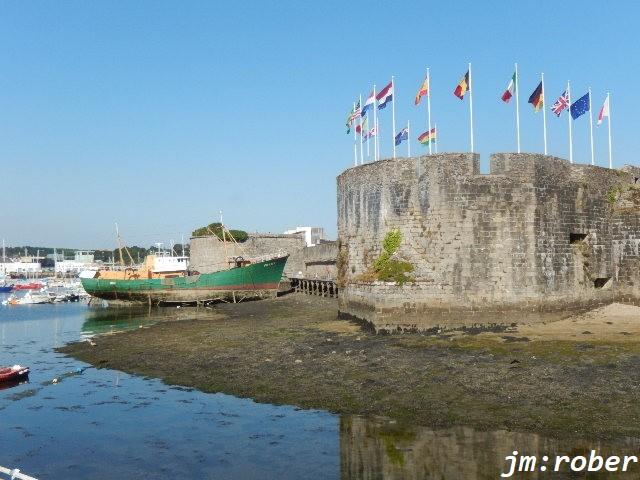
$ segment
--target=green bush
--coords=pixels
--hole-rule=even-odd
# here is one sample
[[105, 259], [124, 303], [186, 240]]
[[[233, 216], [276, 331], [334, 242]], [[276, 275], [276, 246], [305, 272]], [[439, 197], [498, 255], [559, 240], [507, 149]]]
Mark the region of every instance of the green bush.
[[[192, 236], [196, 237], [199, 236], [208, 236], [213, 235], [217, 236], [220, 240], [223, 240], [223, 235], [222, 226], [220, 222], [215, 222], [203, 227], [197, 229], [192, 232]], [[236, 241], [236, 242], [241, 243], [245, 242], [247, 240], [248, 236], [247, 232], [240, 230], [228, 230]], [[225, 234], [224, 236], [229, 242], [228, 234]]]
[[392, 255], [396, 252], [400, 245], [402, 240], [402, 235], [399, 229], [394, 229], [387, 233], [383, 241], [383, 250], [380, 255], [375, 261], [373, 267], [377, 280], [389, 282], [394, 281], [397, 285], [402, 285], [408, 281], [414, 280], [406, 274], [412, 272], [414, 268], [409, 262], [393, 259]]

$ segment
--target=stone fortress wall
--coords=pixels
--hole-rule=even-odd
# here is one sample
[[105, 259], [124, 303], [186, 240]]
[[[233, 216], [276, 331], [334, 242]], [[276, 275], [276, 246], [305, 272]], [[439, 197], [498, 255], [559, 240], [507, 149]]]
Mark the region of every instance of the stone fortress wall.
[[295, 277], [329, 279], [336, 279], [337, 242], [326, 242], [310, 247], [306, 247], [304, 234], [249, 233], [246, 241], [237, 245], [231, 242], [224, 243], [214, 236], [191, 237], [190, 242], [190, 262], [191, 268], [202, 273], [208, 273], [223, 269], [228, 268], [226, 261], [229, 256], [240, 256], [251, 258], [273, 254], [277, 252], [287, 252], [290, 256], [283, 271], [284, 276], [290, 278]]
[[[378, 329], [420, 329], [456, 327], [478, 323], [509, 323], [524, 320], [544, 320], [548, 313], [573, 312], [617, 300], [636, 302], [640, 299], [640, 168], [629, 166], [619, 170], [570, 163], [559, 158], [535, 154], [493, 154], [490, 160], [490, 175], [480, 174], [478, 154], [450, 153], [382, 161], [348, 169], [338, 177], [338, 281], [341, 288], [339, 300], [341, 314], [369, 321]], [[396, 256], [413, 264], [413, 282], [402, 285], [363, 280], [380, 252], [385, 235], [397, 227], [404, 237]]]

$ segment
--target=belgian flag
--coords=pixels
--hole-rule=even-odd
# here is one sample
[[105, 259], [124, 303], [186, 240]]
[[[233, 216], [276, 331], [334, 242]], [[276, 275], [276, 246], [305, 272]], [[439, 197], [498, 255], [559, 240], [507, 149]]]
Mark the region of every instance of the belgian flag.
[[532, 104], [537, 113], [543, 106], [544, 101], [544, 97], [542, 83], [541, 81], [529, 98], [528, 103]]
[[463, 78], [460, 81], [453, 92], [455, 96], [462, 100], [463, 100], [464, 96], [469, 89], [469, 71], [467, 71]]

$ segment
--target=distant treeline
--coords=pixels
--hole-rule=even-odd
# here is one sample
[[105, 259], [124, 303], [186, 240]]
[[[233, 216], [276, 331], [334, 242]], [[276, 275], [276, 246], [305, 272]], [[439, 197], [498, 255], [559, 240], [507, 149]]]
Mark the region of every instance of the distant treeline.
[[[54, 248], [50, 247], [24, 246], [18, 247], [6, 247], [6, 258], [17, 257], [27, 256], [36, 256], [38, 253], [41, 258], [54, 253]], [[148, 248], [137, 246], [123, 246], [122, 253], [125, 264], [131, 264], [130, 255], [134, 263], [142, 262], [148, 254], [157, 252], [157, 248], [153, 246]], [[93, 250], [94, 258], [97, 261], [109, 262], [113, 259], [116, 263], [120, 261], [120, 257], [119, 250], [116, 248], [112, 250]], [[57, 255], [64, 254], [64, 258], [72, 260], [76, 252], [82, 249], [62, 248], [56, 248]], [[172, 248], [176, 255], [182, 255], [182, 244], [177, 244]], [[42, 261], [43, 267], [53, 267], [53, 259]], [[185, 255], [189, 256], [189, 245], [185, 243]]]

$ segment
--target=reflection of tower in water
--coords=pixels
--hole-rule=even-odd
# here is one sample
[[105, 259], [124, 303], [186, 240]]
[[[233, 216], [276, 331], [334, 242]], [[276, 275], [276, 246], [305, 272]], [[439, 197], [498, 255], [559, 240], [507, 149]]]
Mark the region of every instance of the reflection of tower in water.
[[[492, 431], [477, 431], [471, 428], [462, 426], [438, 430], [421, 427], [401, 427], [397, 423], [384, 419], [369, 419], [353, 416], [342, 416], [340, 422], [341, 479], [385, 479], [446, 480], [450, 479], [483, 480], [501, 478], [500, 473], [507, 472], [510, 462], [504, 460], [516, 450], [523, 455], [550, 456], [549, 469], [556, 455], [588, 455], [591, 449], [598, 450], [600, 455], [635, 455], [640, 445], [640, 439], [630, 439], [617, 444], [609, 444], [597, 441], [590, 442], [575, 440], [557, 440], [530, 433], [521, 433], [502, 430]], [[537, 479], [548, 478], [549, 472], [537, 471], [525, 474], [527, 479]], [[555, 478], [576, 478], [552, 473]]]

